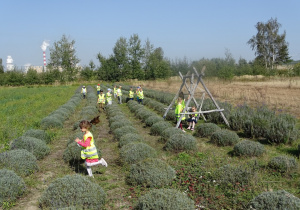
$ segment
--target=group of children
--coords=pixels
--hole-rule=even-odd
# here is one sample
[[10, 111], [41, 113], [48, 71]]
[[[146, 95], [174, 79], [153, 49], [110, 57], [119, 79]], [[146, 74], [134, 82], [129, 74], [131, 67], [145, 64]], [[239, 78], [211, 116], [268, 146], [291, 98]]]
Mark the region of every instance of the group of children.
[[[180, 97], [178, 97], [176, 106], [175, 111], [176, 119], [176, 123], [180, 118], [180, 113], [182, 113], [185, 107], [185, 100]], [[187, 122], [189, 123], [189, 125], [187, 129], [193, 131], [197, 122], [197, 118], [198, 114], [194, 113], [192, 114], [190, 114], [188, 120], [187, 118]], [[179, 128], [184, 132], [186, 131], [183, 129], [182, 122], [183, 121], [186, 119], [185, 115], [184, 115], [181, 120], [180, 125], [179, 123]], [[192, 112], [196, 112], [196, 107], [194, 106], [188, 111]]]

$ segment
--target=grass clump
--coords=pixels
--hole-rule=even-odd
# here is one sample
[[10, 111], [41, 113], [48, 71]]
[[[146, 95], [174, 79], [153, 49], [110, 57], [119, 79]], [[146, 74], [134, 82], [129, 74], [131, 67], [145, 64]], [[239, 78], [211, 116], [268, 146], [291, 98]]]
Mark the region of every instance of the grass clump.
[[46, 143], [39, 139], [32, 137], [24, 136], [22, 136], [14, 140], [13, 141], [10, 146], [11, 151], [12, 150], [17, 149], [25, 149], [30, 152], [39, 160], [43, 158], [50, 153], [50, 149], [46, 144]]
[[182, 134], [182, 130], [174, 127], [171, 127], [166, 129], [162, 132], [160, 141], [164, 143], [168, 141], [170, 137], [176, 134]]
[[296, 210], [300, 209], [300, 199], [289, 193], [284, 190], [278, 190], [280, 191], [268, 192], [264, 192], [259, 195], [250, 201], [247, 209], [269, 209], [267, 210], [276, 209], [282, 209]]
[[156, 157], [156, 150], [148, 145], [143, 143], [138, 142], [134, 142], [123, 146], [120, 151], [120, 156], [121, 160], [129, 164], [132, 164], [138, 162], [147, 158], [151, 158]]
[[168, 122], [164, 121], [161, 121], [157, 122], [151, 126], [150, 133], [150, 134], [155, 135], [161, 135], [163, 132], [164, 131], [168, 128], [172, 127], [172, 125]]
[[110, 125], [110, 129], [113, 131], [116, 129], [126, 126], [132, 125], [130, 121], [126, 120], [122, 121], [124, 120], [120, 121], [116, 121], [114, 122]]
[[160, 121], [164, 121], [165, 120], [161, 117], [156, 115], [151, 115], [153, 116], [149, 116], [145, 121], [146, 126], [149, 126], [150, 127], [154, 124]]
[[123, 147], [123, 146], [133, 142], [142, 142], [143, 140], [142, 136], [138, 134], [134, 133], [129, 133], [124, 135], [120, 138], [120, 140], [118, 145], [119, 147]]
[[1, 169], [3, 167], [12, 170], [16, 173], [21, 176], [27, 176], [37, 171], [38, 171], [37, 159], [36, 158], [33, 154], [24, 149], [15, 149], [17, 150], [13, 150], [5, 152], [0, 154], [0, 165]]
[[206, 137], [210, 136], [215, 132], [221, 130], [221, 128], [215, 124], [213, 123], [201, 123], [203, 124], [196, 125], [195, 130], [195, 131], [194, 135], [198, 137]]
[[162, 209], [166, 209], [171, 210], [175, 209], [194, 210], [195, 208], [194, 203], [195, 202], [188, 197], [188, 196], [177, 190], [173, 189], [153, 189], [143, 196], [140, 197], [137, 204], [134, 209], [139, 210], [143, 210]]
[[168, 164], [163, 161], [159, 159], [151, 158], [149, 158], [132, 165], [131, 166], [129, 174], [126, 176], [126, 180], [128, 184], [133, 185], [142, 185], [152, 187], [160, 187], [165, 186], [171, 184], [172, 180], [174, 179], [176, 174], [174, 169], [169, 166]]
[[246, 185], [250, 183], [253, 175], [250, 170], [248, 170], [240, 166], [226, 165], [221, 167], [215, 171], [213, 176], [220, 185], [221, 187], [228, 188], [232, 187], [234, 188], [237, 184], [242, 186]]
[[281, 173], [284, 173], [292, 171], [296, 169], [297, 169], [298, 166], [296, 161], [295, 158], [291, 157], [283, 156], [279, 156], [272, 158], [268, 164], [268, 168], [269, 167], [278, 171]]
[[13, 171], [5, 169], [0, 169], [0, 206], [3, 206], [4, 203], [14, 203], [17, 199], [19, 197], [25, 192], [26, 188], [25, 184], [22, 178], [15, 174]]
[[56, 128], [63, 128], [63, 122], [59, 119], [53, 115], [52, 116], [48, 116], [42, 119], [41, 122], [41, 128], [45, 130], [47, 129]]
[[137, 131], [134, 127], [130, 126], [123, 126], [123, 127], [116, 129], [113, 131], [114, 137], [118, 140], [120, 140], [121, 137], [126, 134], [131, 133], [137, 133]]
[[172, 136], [171, 136], [164, 147], [165, 150], [170, 151], [177, 152], [181, 151], [194, 150], [196, 147], [196, 139], [192, 136], [188, 134], [176, 134]]
[[23, 136], [27, 136], [32, 137], [43, 140], [46, 144], [52, 143], [51, 142], [51, 138], [49, 134], [44, 130], [35, 129], [31, 129], [27, 131], [23, 134]]
[[246, 156], [250, 157], [255, 156], [261, 156], [265, 151], [265, 149], [263, 145], [257, 142], [255, 142], [248, 140], [243, 140], [235, 145], [233, 151], [234, 155], [239, 156]]
[[219, 146], [231, 146], [236, 144], [239, 140], [239, 136], [234, 132], [229, 130], [224, 129], [216, 131], [212, 134], [210, 139], [210, 143], [212, 143]]
[[39, 204], [41, 208], [52, 208], [50, 209], [65, 208], [71, 206], [75, 206], [81, 209], [103, 209], [105, 204], [105, 198], [106, 196], [104, 190], [97, 184], [92, 182], [86, 177], [79, 175], [67, 175], [67, 176], [54, 180], [44, 192], [39, 200]]

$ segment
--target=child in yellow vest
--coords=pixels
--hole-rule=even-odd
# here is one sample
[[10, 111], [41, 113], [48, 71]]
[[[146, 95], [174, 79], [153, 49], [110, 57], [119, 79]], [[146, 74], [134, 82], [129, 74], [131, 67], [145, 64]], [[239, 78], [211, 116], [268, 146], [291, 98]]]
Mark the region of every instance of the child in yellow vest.
[[106, 167], [107, 167], [107, 162], [102, 158], [99, 160], [97, 149], [94, 143], [94, 139], [92, 133], [89, 131], [91, 127], [92, 126], [90, 122], [86, 120], [82, 120], [79, 125], [79, 126], [81, 130], [84, 134], [83, 139], [81, 140], [78, 138], [75, 139], [75, 142], [82, 147], [81, 154], [81, 158], [84, 159], [85, 159], [85, 164], [87, 168], [88, 175], [91, 177], [93, 177], [91, 166], [99, 165], [100, 164]]
[[99, 110], [101, 113], [104, 109], [105, 103], [105, 96], [102, 89], [101, 91], [100, 89], [100, 95], [99, 93], [98, 98]]

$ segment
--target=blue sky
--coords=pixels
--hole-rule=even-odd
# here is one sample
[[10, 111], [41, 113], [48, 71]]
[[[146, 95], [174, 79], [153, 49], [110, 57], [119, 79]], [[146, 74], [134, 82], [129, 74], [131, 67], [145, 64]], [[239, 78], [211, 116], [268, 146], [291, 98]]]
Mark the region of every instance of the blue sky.
[[117, 40], [121, 37], [129, 39], [131, 35], [138, 34], [143, 44], [148, 38], [155, 47], [162, 47], [165, 57], [172, 59], [181, 59], [185, 57], [190, 60], [197, 60], [203, 58], [224, 58], [226, 48], [237, 61], [241, 57], [247, 60], [253, 60], [255, 56], [247, 42], [257, 32], [255, 26], [257, 22], [266, 22], [272, 18], [276, 18], [281, 25], [280, 34], [285, 30], [287, 34], [286, 40], [289, 44], [289, 53], [293, 60], [300, 60], [300, 29], [299, 25], [300, 19], [300, 0], [281, 1], [277, 0], [188, 0], [184, 1], [174, 0], [81, 0], [53, 0], [49, 1], [27, 0], [1, 1], [1, 9], [0, 56], [5, 66], [7, 55], [13, 56], [14, 65], [21, 66], [28, 64], [39, 66], [43, 65], [43, 56], [41, 47], [43, 40], [50, 40], [50, 45], [46, 51], [47, 63], [49, 58], [49, 47], [52, 47], [53, 43], [60, 40], [63, 34], [67, 35], [71, 40], [75, 40], [75, 47], [81, 65], [87, 65], [91, 59], [99, 66], [96, 56], [99, 52], [106, 57], [112, 54], [112, 50]]

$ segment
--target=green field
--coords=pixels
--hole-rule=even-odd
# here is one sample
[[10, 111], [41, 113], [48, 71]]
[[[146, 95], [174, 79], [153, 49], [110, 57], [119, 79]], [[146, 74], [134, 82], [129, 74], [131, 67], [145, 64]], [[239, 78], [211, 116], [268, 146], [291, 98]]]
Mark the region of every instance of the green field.
[[41, 119], [45, 117], [50, 113], [69, 100], [78, 86], [43, 86], [39, 87], [0, 87], [0, 117], [2, 120], [0, 127], [0, 151], [7, 147], [9, 142], [14, 139], [22, 135], [24, 131], [25, 131], [31, 128], [39, 128]]

